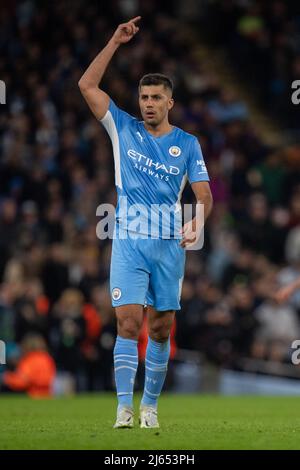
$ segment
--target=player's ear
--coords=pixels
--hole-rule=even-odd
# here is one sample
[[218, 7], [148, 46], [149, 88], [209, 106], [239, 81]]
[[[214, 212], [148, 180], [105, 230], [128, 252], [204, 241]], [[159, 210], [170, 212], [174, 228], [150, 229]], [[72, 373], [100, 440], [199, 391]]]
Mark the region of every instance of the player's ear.
[[174, 104], [174, 99], [172, 98], [170, 98], [168, 102], [168, 110], [171, 110], [173, 108]]

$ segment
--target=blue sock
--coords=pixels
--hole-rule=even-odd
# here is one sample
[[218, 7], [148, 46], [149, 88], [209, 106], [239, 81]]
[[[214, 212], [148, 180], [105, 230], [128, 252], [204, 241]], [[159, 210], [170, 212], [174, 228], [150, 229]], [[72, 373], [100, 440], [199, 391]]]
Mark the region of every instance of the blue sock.
[[162, 389], [165, 380], [170, 352], [170, 339], [163, 343], [154, 342], [149, 336], [145, 361], [145, 382], [144, 391], [141, 404], [146, 405], [157, 406], [157, 401]]
[[133, 396], [134, 384], [138, 363], [138, 355], [137, 340], [127, 339], [117, 336], [117, 337], [114, 349], [114, 366], [116, 387], [119, 406], [133, 406]]

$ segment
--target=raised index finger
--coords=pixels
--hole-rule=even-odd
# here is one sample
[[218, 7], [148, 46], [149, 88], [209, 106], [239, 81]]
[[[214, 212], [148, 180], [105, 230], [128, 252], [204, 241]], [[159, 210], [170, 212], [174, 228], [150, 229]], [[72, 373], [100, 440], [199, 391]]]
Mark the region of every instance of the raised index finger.
[[131, 23], [134, 23], [138, 22], [141, 18], [141, 16], [138, 16], [128, 21]]

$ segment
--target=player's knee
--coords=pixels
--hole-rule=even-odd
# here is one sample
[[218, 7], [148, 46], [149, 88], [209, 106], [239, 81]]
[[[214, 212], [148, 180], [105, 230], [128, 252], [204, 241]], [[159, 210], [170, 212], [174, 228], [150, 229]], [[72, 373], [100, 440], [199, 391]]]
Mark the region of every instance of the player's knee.
[[164, 343], [168, 341], [169, 337], [170, 336], [163, 333], [161, 335], [160, 333], [156, 334], [151, 334], [150, 332], [150, 336], [152, 340], [158, 343]]
[[170, 333], [170, 326], [164, 322], [155, 322], [149, 329], [149, 335], [152, 340], [162, 343], [168, 341], [168, 340]]
[[133, 318], [127, 317], [128, 318], [118, 319], [118, 334], [123, 337], [129, 339], [133, 339], [137, 340], [139, 335], [141, 326], [140, 322]]

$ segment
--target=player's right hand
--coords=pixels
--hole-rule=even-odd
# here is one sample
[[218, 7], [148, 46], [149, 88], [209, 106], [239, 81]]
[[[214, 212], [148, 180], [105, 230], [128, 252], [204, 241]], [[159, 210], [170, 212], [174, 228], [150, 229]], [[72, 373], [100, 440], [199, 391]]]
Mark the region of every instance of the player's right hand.
[[121, 45], [119, 44], [124, 44], [130, 41], [133, 37], [139, 30], [139, 27], [135, 25], [141, 18], [141, 16], [137, 16], [129, 21], [129, 22], [122, 24], [119, 25], [114, 34], [112, 38], [112, 39], [116, 44]]

